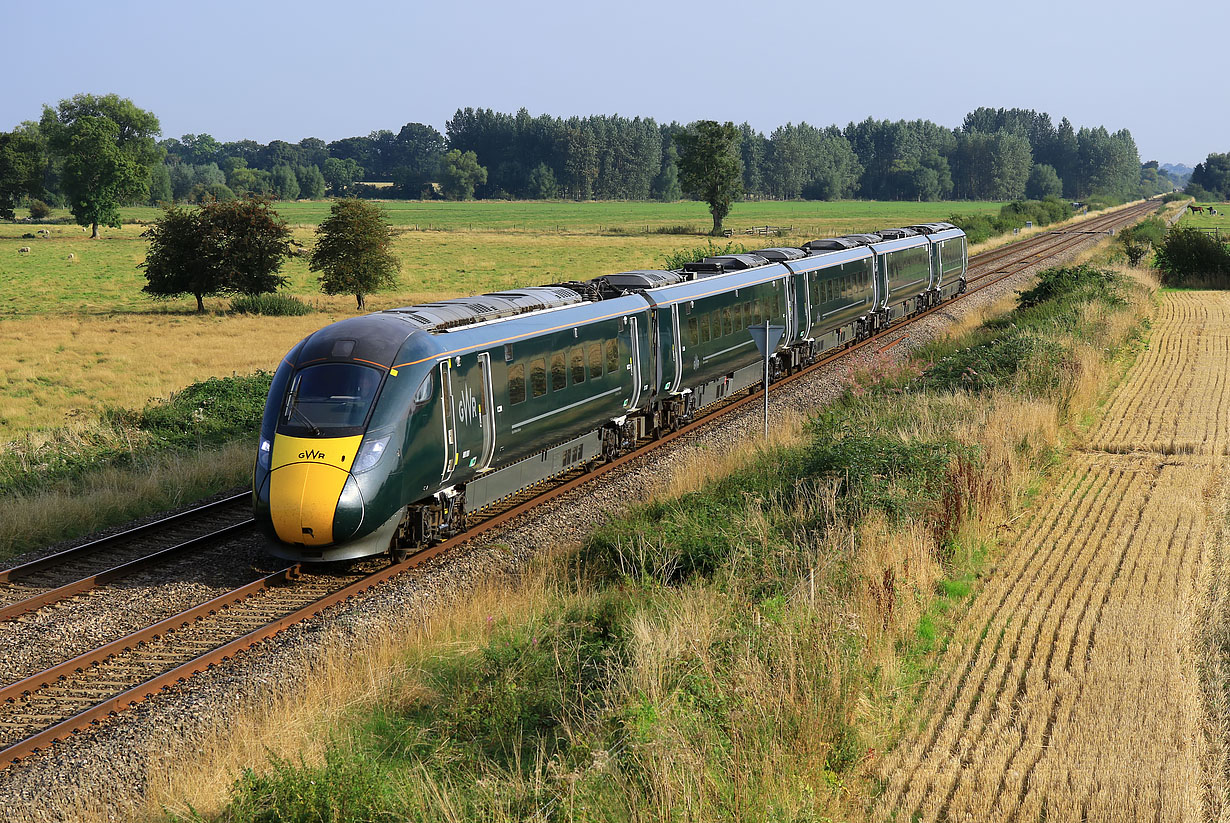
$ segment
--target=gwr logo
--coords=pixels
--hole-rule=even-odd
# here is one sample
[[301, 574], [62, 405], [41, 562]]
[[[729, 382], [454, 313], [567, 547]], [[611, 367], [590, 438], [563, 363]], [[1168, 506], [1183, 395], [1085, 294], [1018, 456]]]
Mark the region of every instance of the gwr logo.
[[462, 423], [468, 426], [478, 418], [479, 410], [479, 405], [478, 400], [473, 394], [468, 385], [462, 391], [458, 400], [458, 416]]
[[323, 452], [312, 449], [299, 453], [299, 459], [304, 460], [324, 460], [327, 455]]

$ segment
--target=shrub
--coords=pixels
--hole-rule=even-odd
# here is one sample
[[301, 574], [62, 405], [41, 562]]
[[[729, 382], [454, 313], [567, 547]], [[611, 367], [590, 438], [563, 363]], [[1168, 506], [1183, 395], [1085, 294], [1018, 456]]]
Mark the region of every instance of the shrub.
[[747, 253], [748, 249], [745, 245], [729, 242], [723, 247], [716, 246], [711, 240], [704, 246], [698, 246], [687, 249], [681, 249], [664, 257], [663, 267], [667, 270], [679, 270], [687, 263], [698, 262], [708, 257], [731, 254]]
[[1206, 285], [1230, 285], [1230, 251], [1223, 242], [1195, 228], [1175, 228], [1170, 231], [1157, 251], [1157, 264], [1163, 285], [1171, 286], [1201, 284]]
[[273, 316], [298, 316], [305, 315], [315, 312], [315, 308], [294, 296], [279, 294], [258, 294], [237, 297], [230, 302], [230, 311], [234, 313]]
[[652, 229], [651, 233], [667, 235], [682, 235], [705, 234], [706, 232], [693, 225], [687, 225], [660, 226]]
[[48, 204], [41, 200], [37, 199], [30, 200], [29, 209], [30, 217], [37, 220], [42, 220], [50, 216], [52, 212], [52, 208]]
[[1071, 205], [1057, 198], [1048, 198], [1043, 200], [1014, 201], [1001, 207], [1000, 214], [996, 217], [982, 214], [972, 215], [952, 215], [947, 219], [965, 232], [970, 243], [978, 243], [998, 235], [1023, 227], [1030, 221], [1037, 226], [1042, 226], [1068, 219], [1073, 213]]

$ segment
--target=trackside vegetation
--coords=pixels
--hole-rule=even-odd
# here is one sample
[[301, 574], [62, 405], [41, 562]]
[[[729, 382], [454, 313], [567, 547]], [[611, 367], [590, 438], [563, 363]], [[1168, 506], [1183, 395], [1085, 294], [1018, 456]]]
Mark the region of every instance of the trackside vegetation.
[[168, 819], [226, 821], [741, 819], [807, 821], [861, 817], [877, 791], [875, 764], [900, 735], [956, 617], [972, 595], [1001, 525], [1023, 511], [1081, 416], [1093, 406], [1141, 339], [1153, 288], [1131, 270], [1079, 265], [1046, 271], [1011, 312], [916, 353], [906, 362], [851, 375], [842, 398], [771, 444], [697, 459], [708, 479], [665, 489], [628, 509], [500, 595], [486, 616], [404, 641], [392, 681], [377, 701], [345, 710], [317, 753], [276, 752], [236, 777], [227, 797], [172, 804]]

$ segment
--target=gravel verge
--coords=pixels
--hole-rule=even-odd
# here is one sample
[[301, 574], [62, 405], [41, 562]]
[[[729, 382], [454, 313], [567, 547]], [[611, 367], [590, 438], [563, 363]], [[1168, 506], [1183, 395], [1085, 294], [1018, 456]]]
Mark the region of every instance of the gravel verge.
[[[39, 823], [80, 819], [79, 809], [110, 809], [110, 819], [122, 820], [142, 801], [150, 768], [175, 761], [179, 753], [192, 752], [201, 736], [271, 705], [315, 672], [327, 650], [343, 645], [357, 652], [382, 636], [423, 622], [479, 583], [514, 574], [546, 547], [582, 539], [598, 522], [651, 492], [672, 464], [697, 450], [760, 434], [762, 424], [761, 407], [752, 404], [529, 513], [491, 535], [479, 538], [462, 550], [387, 583], [357, 603], [340, 607], [291, 629], [224, 666], [216, 667], [78, 737], [0, 773], [0, 805], [6, 820]], [[953, 320], [986, 309], [1029, 282], [1039, 267], [1034, 266], [913, 323], [877, 345], [868, 346], [794, 383], [770, 390], [770, 417], [808, 412], [837, 398], [849, 374], [880, 362], [901, 360], [911, 351], [941, 336]], [[72, 620], [103, 622], [110, 618], [73, 615]], [[14, 651], [0, 639], [0, 651], [6, 655]], [[24, 650], [25, 657], [38, 657], [38, 650]], [[1064, 260], [1081, 253], [1073, 249]], [[1085, 250], [1101, 238], [1091, 238]]]

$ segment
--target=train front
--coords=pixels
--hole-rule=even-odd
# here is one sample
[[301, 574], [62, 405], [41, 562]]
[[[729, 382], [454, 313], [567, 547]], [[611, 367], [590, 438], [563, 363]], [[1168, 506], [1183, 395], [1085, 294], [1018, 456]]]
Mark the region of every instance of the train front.
[[417, 345], [426, 335], [413, 333], [397, 315], [374, 314], [337, 322], [306, 337], [284, 358], [275, 373], [264, 412], [253, 482], [254, 514], [275, 555], [288, 560], [316, 562], [347, 560], [387, 552], [404, 507], [406, 482], [421, 483], [404, 465], [405, 440], [418, 434], [411, 418], [431, 395], [430, 363], [395, 367], [415, 358]]

